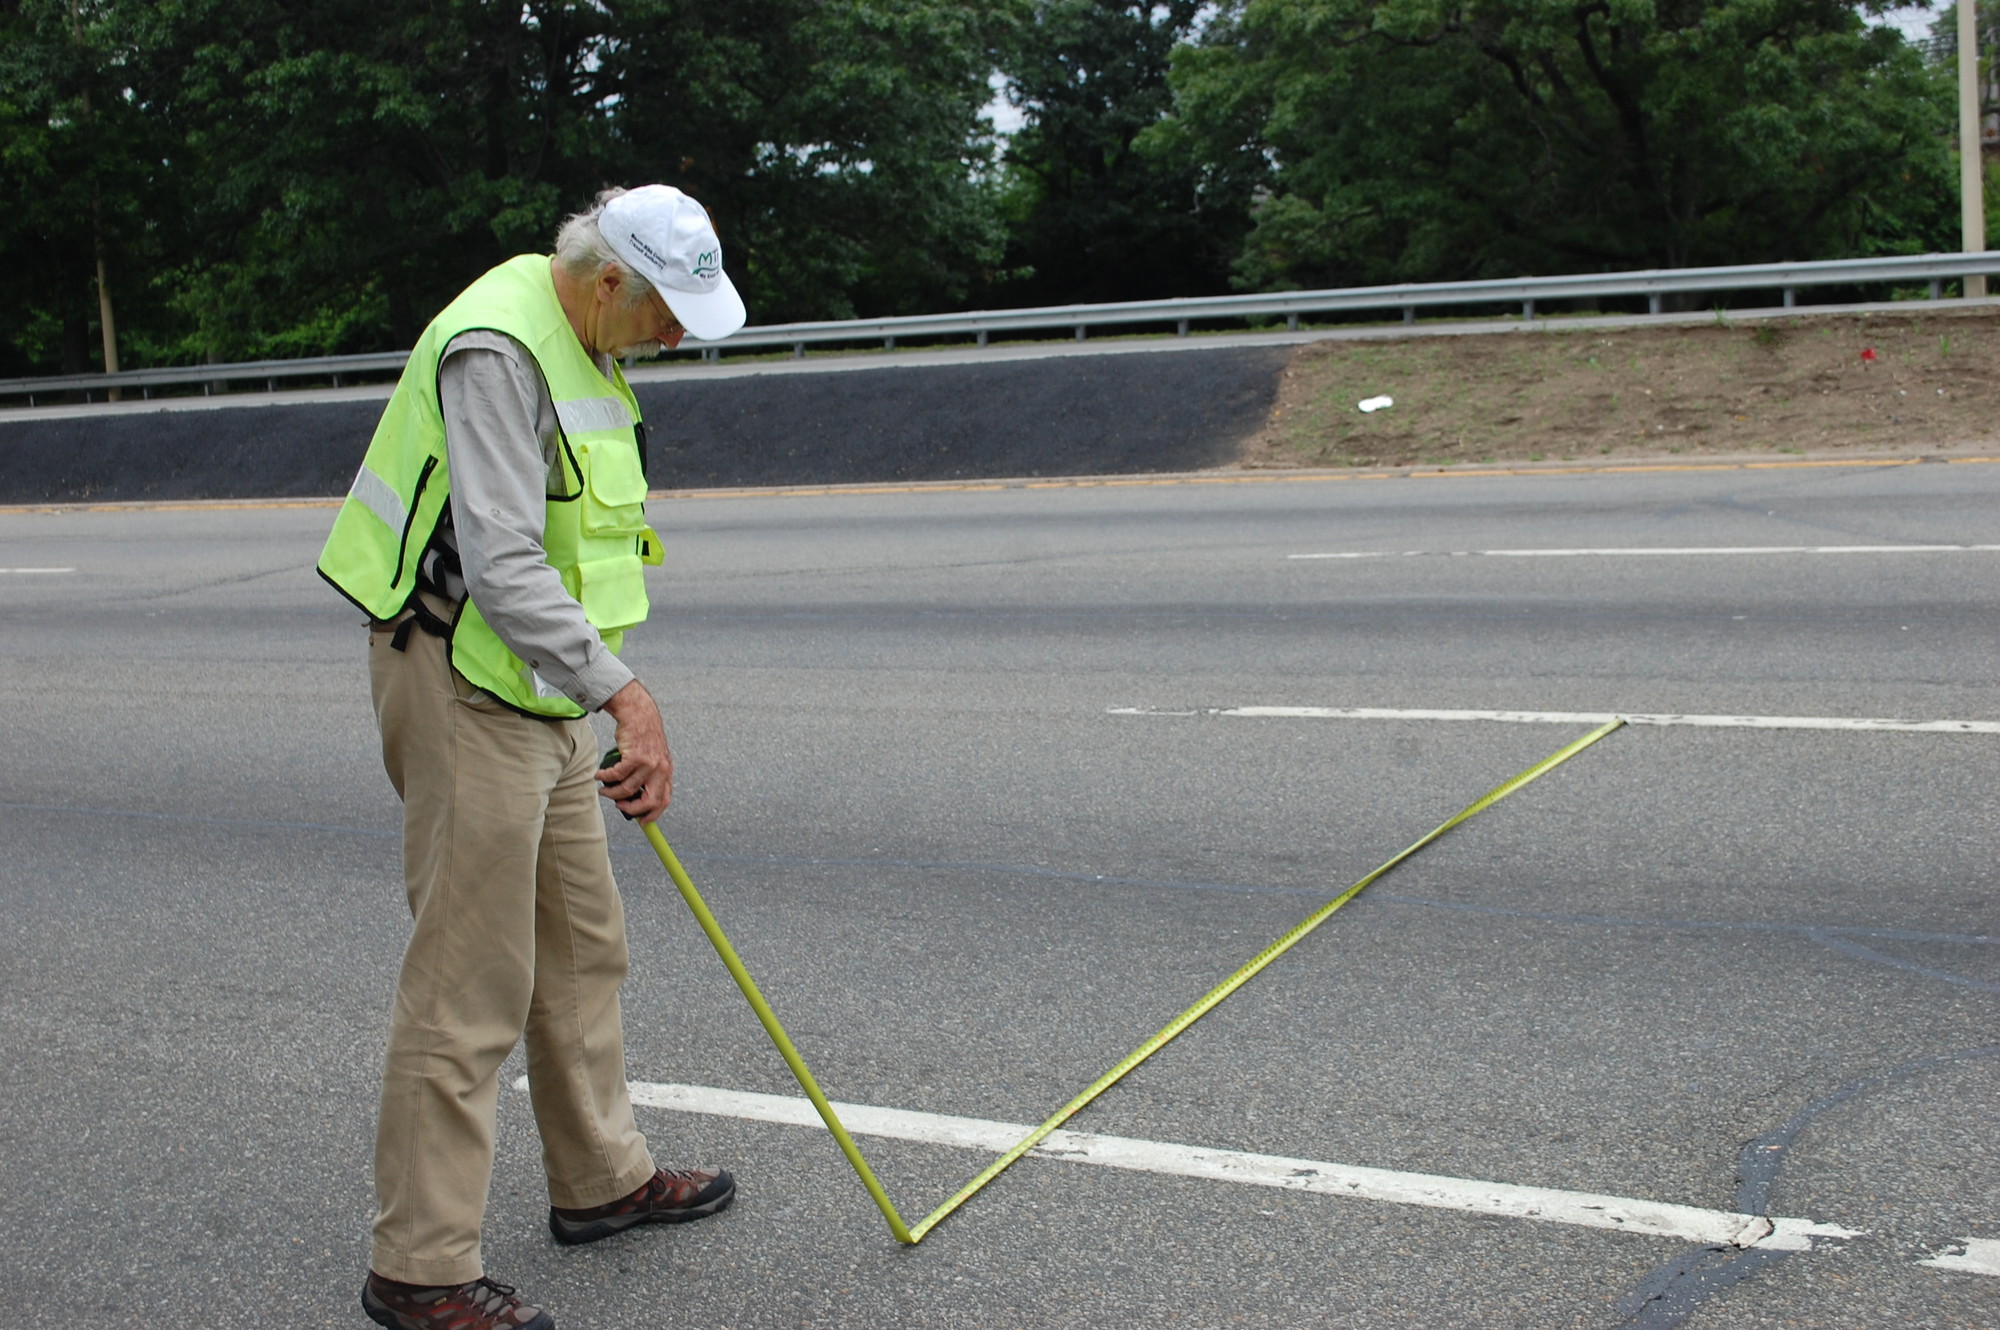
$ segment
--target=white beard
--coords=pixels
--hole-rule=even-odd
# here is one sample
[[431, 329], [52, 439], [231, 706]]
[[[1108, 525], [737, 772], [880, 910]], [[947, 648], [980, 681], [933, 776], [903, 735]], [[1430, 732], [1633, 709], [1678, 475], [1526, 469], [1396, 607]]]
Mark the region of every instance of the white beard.
[[613, 353], [614, 358], [619, 360], [634, 359], [650, 359], [663, 353], [665, 349], [663, 344], [657, 341], [647, 341], [616, 349]]

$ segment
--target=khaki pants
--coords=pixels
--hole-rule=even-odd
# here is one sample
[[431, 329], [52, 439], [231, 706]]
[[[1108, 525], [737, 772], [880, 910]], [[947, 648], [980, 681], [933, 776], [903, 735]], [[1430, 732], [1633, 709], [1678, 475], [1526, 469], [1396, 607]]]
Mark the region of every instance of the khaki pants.
[[634, 1120], [625, 1081], [618, 990], [628, 968], [622, 904], [610, 870], [598, 793], [596, 742], [587, 721], [551, 722], [516, 714], [472, 687], [449, 666], [446, 643], [417, 629], [399, 653], [379, 628], [369, 636], [372, 689], [388, 774], [404, 804], [404, 874], [414, 925], [398, 981], [380, 1108], [375, 1165], [379, 1210], [373, 1228], [372, 1270], [388, 1279], [430, 1286], [467, 1282], [483, 1275], [479, 1237], [493, 1159], [499, 1067], [525, 1032], [532, 1099], [552, 1204], [569, 1209], [598, 1205], [631, 1192], [652, 1175], [654, 1165]]

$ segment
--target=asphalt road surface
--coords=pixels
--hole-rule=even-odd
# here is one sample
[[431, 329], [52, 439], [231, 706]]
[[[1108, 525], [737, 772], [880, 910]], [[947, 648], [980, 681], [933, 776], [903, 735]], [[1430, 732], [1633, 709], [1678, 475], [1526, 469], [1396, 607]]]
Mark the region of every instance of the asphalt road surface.
[[[1971, 1327], [2000, 1325], [2000, 732], [1796, 727], [1784, 718], [2000, 721], [2000, 548], [2000, 524], [2000, 464], [1961, 464], [1376, 480], [1313, 477], [669, 499], [653, 506], [670, 551], [629, 656], [664, 700], [680, 778], [665, 828], [829, 1093], [850, 1104], [1010, 1123], [1037, 1122], [1317, 905], [1494, 785], [1592, 727], [1548, 712], [1744, 717], [1746, 724], [1627, 726], [1398, 868], [1071, 1124], [1078, 1132], [1279, 1157], [1276, 1187], [1176, 1173], [1173, 1149], [1135, 1146], [1136, 1169], [1027, 1158], [913, 1249], [897, 1246], [825, 1132], [727, 1111], [638, 1110], [662, 1161], [727, 1163], [743, 1191], [726, 1216], [569, 1251], [549, 1240], [532, 1115], [508, 1068], [486, 1262], [573, 1329], [669, 1326]], [[375, 752], [358, 615], [311, 574], [328, 507], [0, 512], [0, 1048], [0, 1322], [13, 1328], [360, 1326], [375, 1082], [404, 932], [396, 806]], [[631, 1078], [727, 1109], [725, 1092], [799, 1093], [641, 839], [613, 829], [636, 963], [625, 997]], [[979, 1148], [863, 1135], [861, 1147], [913, 1221], [993, 1158]], [[1623, 1222], [1660, 1202], [1746, 1228], [1737, 1244]], [[1542, 719], [1348, 718], [1312, 708], [1537, 713]]]

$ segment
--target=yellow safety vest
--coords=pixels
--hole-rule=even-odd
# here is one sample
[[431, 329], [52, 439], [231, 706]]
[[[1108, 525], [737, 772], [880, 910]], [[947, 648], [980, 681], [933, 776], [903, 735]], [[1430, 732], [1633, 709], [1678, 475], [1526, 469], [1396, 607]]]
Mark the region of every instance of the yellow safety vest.
[[[649, 609], [642, 568], [661, 561], [660, 539], [644, 520], [646, 485], [637, 432], [641, 412], [617, 365], [607, 380], [578, 340], [556, 296], [547, 256], [523, 254], [482, 275], [430, 323], [414, 347], [321, 554], [319, 574], [377, 621], [401, 614], [415, 596], [417, 564], [430, 543], [449, 497], [449, 472], [436, 372], [446, 347], [459, 334], [476, 329], [504, 332], [528, 348], [549, 389], [560, 425], [559, 492], [548, 494], [543, 542], [548, 561], [610, 650], [618, 651], [625, 630], [643, 621]], [[563, 695], [545, 682], [492, 631], [469, 596], [450, 628], [451, 663], [468, 681], [518, 710], [544, 717], [569, 718], [584, 715], [582, 699]]]

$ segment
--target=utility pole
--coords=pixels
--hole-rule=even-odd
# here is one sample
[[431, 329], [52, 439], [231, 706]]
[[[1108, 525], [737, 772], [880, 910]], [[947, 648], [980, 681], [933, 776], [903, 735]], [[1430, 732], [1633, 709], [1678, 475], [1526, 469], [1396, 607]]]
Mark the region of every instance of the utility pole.
[[[1959, 101], [1959, 143], [1961, 159], [1962, 251], [1969, 253], [1987, 250], [1984, 210], [1982, 169], [1983, 145], [1976, 0], [1957, 0], [1957, 42]], [[1984, 298], [1987, 293], [1985, 276], [1968, 276], [1963, 279], [1963, 294], [1968, 298]]]

